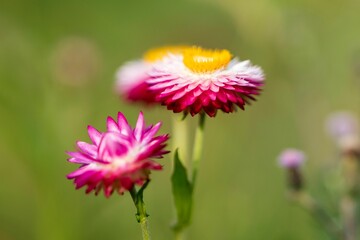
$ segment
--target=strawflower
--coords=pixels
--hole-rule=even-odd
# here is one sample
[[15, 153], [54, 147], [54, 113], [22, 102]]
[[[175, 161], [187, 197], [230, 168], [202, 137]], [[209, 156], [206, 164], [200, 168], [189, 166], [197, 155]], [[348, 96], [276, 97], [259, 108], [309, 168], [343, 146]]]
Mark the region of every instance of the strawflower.
[[259, 67], [251, 65], [250, 61], [240, 61], [236, 58], [233, 58], [229, 51], [225, 50], [209, 50], [198, 47], [186, 48], [181, 54], [169, 54], [153, 65], [153, 69], [150, 73], [152, 78], [146, 82], [151, 85], [149, 89], [156, 93], [156, 100], [174, 112], [180, 112], [189, 113], [193, 116], [201, 112], [204, 112], [211, 117], [215, 116], [218, 110], [228, 113], [234, 111], [237, 107], [244, 109], [245, 104], [249, 104], [250, 100], [255, 100], [254, 96], [259, 94], [264, 82], [264, 75], [262, 69]]
[[152, 68], [153, 64], [161, 60], [169, 54], [180, 54], [188, 46], [163, 46], [165, 47], [155, 48], [150, 50], [145, 53], [143, 58], [138, 60], [132, 61], [125, 64], [119, 68], [116, 74], [116, 83], [115, 89], [117, 93], [127, 100], [133, 102], [142, 102], [148, 104], [156, 103], [155, 98], [156, 97], [155, 92], [149, 91], [147, 81], [150, 77], [148, 73]]
[[77, 189], [86, 186], [86, 194], [94, 191], [97, 195], [102, 189], [107, 198], [115, 191], [121, 194], [137, 185], [142, 186], [149, 178], [150, 170], [161, 170], [162, 166], [151, 159], [162, 158], [168, 151], [164, 150], [168, 139], [168, 135], [155, 136], [161, 126], [161, 122], [154, 125], [146, 126], [144, 120], [143, 113], [140, 112], [135, 128], [131, 128], [124, 115], [119, 112], [117, 118], [117, 122], [109, 116], [107, 120], [107, 130], [104, 132], [100, 132], [91, 126], [88, 126], [88, 133], [92, 143], [88, 143], [80, 141], [77, 141], [78, 151], [66, 153], [72, 157], [67, 160], [72, 163], [81, 164], [80, 168], [67, 175], [67, 179], [73, 179]]

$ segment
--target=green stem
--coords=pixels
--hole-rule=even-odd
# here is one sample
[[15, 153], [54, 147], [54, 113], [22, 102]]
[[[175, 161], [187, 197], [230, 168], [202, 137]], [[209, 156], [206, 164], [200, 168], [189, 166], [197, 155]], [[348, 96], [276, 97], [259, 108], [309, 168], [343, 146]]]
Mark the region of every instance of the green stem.
[[143, 191], [146, 187], [148, 185], [149, 181], [147, 181], [138, 192], [136, 191], [135, 187], [134, 187], [129, 191], [134, 203], [137, 210], [136, 217], [137, 220], [140, 224], [142, 232], [142, 236], [143, 240], [149, 240], [151, 239], [149, 231], [148, 222], [148, 215], [146, 212], [145, 204], [143, 200]]
[[348, 195], [346, 195], [341, 199], [341, 203], [340, 205], [342, 217], [344, 228], [344, 240], [354, 240], [358, 239], [356, 237], [357, 233], [356, 226], [357, 221], [356, 216], [357, 205], [355, 199]]
[[143, 240], [148, 240], [152, 239], [150, 237], [148, 226], [148, 222], [147, 217], [142, 218], [140, 219], [140, 223], [142, 231], [142, 234]]
[[[190, 184], [191, 193], [191, 199], [187, 200], [190, 205], [192, 204], [192, 198], [194, 187], [196, 183], [196, 181], [198, 170], [202, 155], [203, 145], [204, 132], [205, 118], [206, 117], [204, 113], [200, 113], [199, 116], [199, 120], [194, 139], [194, 144], [192, 158], [192, 180]], [[181, 240], [186, 239], [185, 236], [185, 232], [184, 232], [187, 225], [190, 221], [190, 220], [191, 219], [187, 219], [187, 221], [186, 225], [174, 231], [174, 239], [177, 240]], [[175, 131], [180, 134], [175, 137], [181, 136], [185, 136], [180, 133], [176, 128]], [[183, 165], [188, 167], [185, 168], [189, 169], [189, 166], [183, 162]], [[191, 208], [190, 210], [189, 217], [190, 218], [191, 214]], [[182, 129], [183, 131], [187, 129]]]
[[[172, 119], [172, 125], [173, 129], [172, 130], [173, 147], [173, 152], [178, 151], [180, 158], [179, 158], [181, 162], [186, 169], [189, 169], [190, 161], [188, 153], [189, 155], [188, 145], [189, 147], [188, 138], [188, 123], [185, 118], [185, 116], [179, 117], [178, 115], [174, 115]], [[181, 240], [185, 239], [185, 233], [183, 229], [179, 230], [174, 231], [174, 239], [177, 240]]]
[[174, 239], [177, 240], [181, 240], [185, 239], [184, 232], [183, 230], [178, 230], [180, 231], [175, 231], [174, 234]]
[[192, 184], [193, 188], [194, 188], [196, 181], [198, 170], [202, 155], [203, 145], [204, 133], [205, 119], [206, 115], [204, 113], [200, 113], [198, 125], [196, 130], [194, 142], [194, 146], [192, 160], [193, 167], [192, 176]]
[[187, 119], [181, 119], [176, 115], [172, 118], [173, 120], [173, 124], [172, 122], [173, 128], [172, 132], [173, 146], [173, 151], [174, 153], [177, 148], [179, 152], [180, 160], [183, 165], [187, 167], [189, 165], [188, 160], [188, 126], [186, 120]]

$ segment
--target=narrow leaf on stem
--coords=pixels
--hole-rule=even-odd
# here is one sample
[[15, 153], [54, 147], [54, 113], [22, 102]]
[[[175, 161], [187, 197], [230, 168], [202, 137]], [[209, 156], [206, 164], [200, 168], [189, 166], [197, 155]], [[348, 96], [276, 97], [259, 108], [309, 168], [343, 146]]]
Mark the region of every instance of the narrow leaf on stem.
[[188, 179], [187, 171], [180, 160], [178, 149], [176, 149], [174, 156], [174, 168], [173, 173], [171, 178], [172, 184], [172, 188], [175, 205], [177, 214], [177, 221], [173, 228], [175, 232], [180, 231], [184, 228], [190, 224], [192, 205], [192, 186]]

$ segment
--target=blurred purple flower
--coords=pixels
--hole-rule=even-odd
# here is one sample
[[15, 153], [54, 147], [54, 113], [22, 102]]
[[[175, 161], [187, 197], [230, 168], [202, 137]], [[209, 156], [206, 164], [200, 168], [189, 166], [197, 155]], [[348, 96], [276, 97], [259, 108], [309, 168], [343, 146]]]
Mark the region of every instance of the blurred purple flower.
[[337, 112], [332, 114], [327, 118], [326, 123], [326, 128], [329, 134], [337, 141], [344, 137], [346, 137], [350, 135], [357, 135], [359, 127], [359, 122], [358, 120], [352, 113], [343, 111], [345, 112]]
[[279, 165], [284, 168], [297, 168], [301, 166], [304, 162], [306, 158], [304, 152], [296, 149], [289, 148], [284, 150], [283, 150], [278, 157]]

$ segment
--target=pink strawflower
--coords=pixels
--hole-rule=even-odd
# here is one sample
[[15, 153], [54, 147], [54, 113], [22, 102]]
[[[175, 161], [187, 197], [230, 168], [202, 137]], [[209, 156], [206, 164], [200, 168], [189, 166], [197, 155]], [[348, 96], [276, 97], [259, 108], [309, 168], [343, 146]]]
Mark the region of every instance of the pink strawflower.
[[145, 53], [143, 59], [138, 60], [126, 63], [126, 64], [120, 67], [116, 74], [116, 92], [127, 100], [134, 102], [136, 101], [141, 102], [148, 104], [156, 103], [155, 99], [156, 93], [148, 90], [149, 86], [147, 81], [150, 77], [148, 73], [152, 68], [153, 64], [162, 59], [169, 54], [180, 54], [188, 46], [165, 46], [159, 48], [151, 49]]
[[108, 197], [115, 191], [122, 195], [127, 190], [131, 189], [135, 184], [142, 185], [144, 181], [149, 179], [150, 170], [162, 170], [162, 165], [150, 159], [157, 158], [162, 158], [168, 151], [164, 150], [168, 139], [168, 135], [155, 136], [161, 125], [160, 123], [146, 127], [142, 113], [140, 113], [135, 128], [132, 129], [123, 114], [118, 112], [117, 122], [109, 116], [107, 120], [107, 131], [100, 132], [91, 126], [88, 126], [88, 133], [92, 143], [77, 141], [78, 151], [66, 153], [72, 157], [67, 160], [81, 165], [79, 169], [67, 175], [67, 179], [73, 179], [77, 189], [87, 185], [86, 194], [95, 191], [96, 196], [103, 188], [106, 197]]
[[127, 63], [118, 70], [116, 74], [116, 92], [127, 100], [130, 101], [141, 101], [148, 104], [155, 103], [155, 93], [148, 90], [148, 85], [146, 82], [149, 78], [148, 72], [151, 68], [151, 64], [147, 62], [142, 60], [137, 60], [139, 61], [135, 61]]
[[301, 166], [304, 162], [306, 157], [305, 156], [304, 152], [300, 151], [301, 150], [293, 149], [290, 148], [283, 151], [282, 151], [278, 158], [279, 164], [281, 167], [288, 168], [297, 168]]
[[259, 94], [261, 86], [264, 84], [264, 75], [262, 69], [259, 67], [251, 65], [250, 61], [240, 61], [237, 59], [232, 59], [232, 55], [226, 50], [207, 50], [197, 47], [185, 49], [182, 54], [174, 55], [169, 55], [153, 65], [154, 67], [150, 74], [152, 78], [147, 81], [151, 86], [150, 90], [155, 91], [157, 95], [156, 100], [167, 106], [168, 109], [174, 112], [181, 112], [190, 113], [192, 116], [202, 111], [206, 112], [210, 117], [214, 117], [219, 109], [226, 113], [233, 112], [237, 106], [243, 109], [245, 104], [249, 103], [250, 100], [255, 100], [254, 96]]

